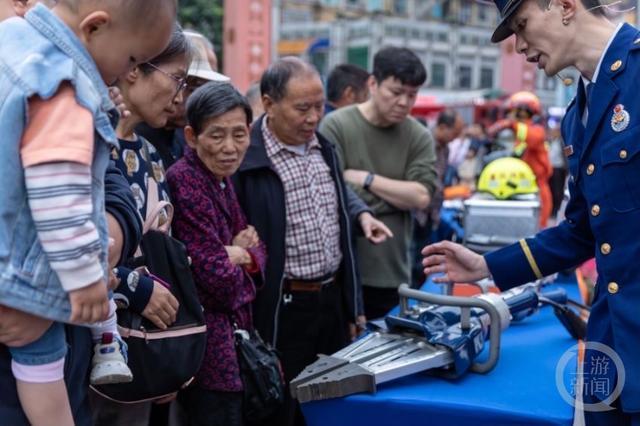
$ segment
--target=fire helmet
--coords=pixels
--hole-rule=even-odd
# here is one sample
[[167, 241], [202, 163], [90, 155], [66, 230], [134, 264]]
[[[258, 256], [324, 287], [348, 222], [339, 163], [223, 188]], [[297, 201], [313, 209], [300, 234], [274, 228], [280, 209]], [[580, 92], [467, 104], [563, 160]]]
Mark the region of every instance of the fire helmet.
[[539, 98], [534, 94], [530, 92], [525, 91], [521, 91], [514, 94], [509, 98], [508, 105], [508, 110], [522, 109], [527, 110], [532, 116], [541, 114], [541, 106]]
[[535, 175], [527, 163], [519, 159], [511, 157], [504, 157], [490, 162], [483, 170], [479, 176], [477, 190], [481, 192], [485, 192], [493, 195], [496, 199], [503, 200], [509, 199], [517, 195], [534, 194], [538, 192]]

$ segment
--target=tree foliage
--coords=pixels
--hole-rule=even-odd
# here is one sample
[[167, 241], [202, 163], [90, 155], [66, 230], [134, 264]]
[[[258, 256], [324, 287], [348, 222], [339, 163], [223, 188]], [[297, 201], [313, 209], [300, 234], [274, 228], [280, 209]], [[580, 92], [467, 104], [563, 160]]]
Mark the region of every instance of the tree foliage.
[[223, 16], [223, 0], [179, 0], [178, 20], [185, 29], [193, 29], [203, 34], [214, 43], [215, 49], [218, 56], [219, 63], [222, 64]]

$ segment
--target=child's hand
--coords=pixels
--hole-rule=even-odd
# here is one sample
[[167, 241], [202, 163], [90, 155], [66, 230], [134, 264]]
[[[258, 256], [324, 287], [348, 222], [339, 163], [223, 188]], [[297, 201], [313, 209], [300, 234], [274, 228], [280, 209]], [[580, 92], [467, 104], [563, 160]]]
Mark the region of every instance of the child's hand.
[[72, 310], [70, 321], [74, 323], [93, 323], [103, 321], [107, 318], [109, 311], [109, 306], [106, 283], [102, 279], [86, 287], [69, 292]]
[[109, 94], [111, 99], [114, 103], [120, 114], [122, 118], [130, 117], [131, 113], [124, 102], [124, 98], [121, 93], [119, 88], [115, 86], [111, 86], [113, 87], [109, 87]]

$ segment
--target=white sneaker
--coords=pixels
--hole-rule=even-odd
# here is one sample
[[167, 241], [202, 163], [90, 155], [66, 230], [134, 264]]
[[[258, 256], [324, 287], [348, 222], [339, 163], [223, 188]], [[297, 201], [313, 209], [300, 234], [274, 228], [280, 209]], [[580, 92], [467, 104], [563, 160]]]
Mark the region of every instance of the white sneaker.
[[93, 385], [98, 385], [122, 383], [127, 383], [133, 381], [133, 375], [127, 364], [125, 356], [126, 346], [124, 342], [114, 337], [112, 333], [104, 333], [101, 342], [94, 345], [94, 355], [92, 359], [92, 369], [90, 375], [90, 383]]

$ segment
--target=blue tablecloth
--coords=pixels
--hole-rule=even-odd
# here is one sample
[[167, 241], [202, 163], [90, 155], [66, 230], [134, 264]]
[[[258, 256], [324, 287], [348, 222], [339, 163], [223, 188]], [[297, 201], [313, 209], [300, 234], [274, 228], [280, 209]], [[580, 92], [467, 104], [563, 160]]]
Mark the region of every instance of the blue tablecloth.
[[[376, 394], [360, 394], [338, 399], [312, 402], [301, 405], [309, 426], [332, 425], [366, 426], [385, 425], [489, 425], [493, 426], [538, 425], [572, 425], [573, 408], [561, 398], [555, 383], [556, 366], [564, 352], [576, 343], [562, 326], [548, 306], [535, 315], [513, 325], [504, 332], [499, 362], [494, 370], [485, 375], [470, 373], [455, 381], [418, 374], [380, 385]], [[579, 300], [577, 285], [573, 282], [557, 284], [566, 289], [572, 299]], [[565, 373], [565, 382], [569, 381], [570, 368]]]

